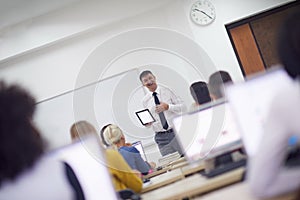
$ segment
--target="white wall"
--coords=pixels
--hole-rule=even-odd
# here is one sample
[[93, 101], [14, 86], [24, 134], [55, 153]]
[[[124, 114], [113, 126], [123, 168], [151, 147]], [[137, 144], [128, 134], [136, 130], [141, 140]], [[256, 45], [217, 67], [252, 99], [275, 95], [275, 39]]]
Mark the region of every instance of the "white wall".
[[195, 0], [186, 1], [182, 0], [172, 1], [168, 0], [160, 1], [147, 1], [131, 0], [126, 2], [118, 1], [80, 1], [62, 9], [40, 16], [0, 30], [0, 77], [12, 81], [20, 82], [32, 90], [39, 100], [45, 99], [71, 89], [74, 87], [76, 77], [83, 63], [90, 53], [105, 40], [121, 32], [141, 27], [161, 27], [177, 31], [194, 39], [207, 53], [218, 68], [228, 70], [232, 75], [234, 79], [242, 79], [242, 75], [226, 32], [224, 24], [229, 23], [261, 11], [289, 2], [285, 0], [255, 0], [251, 1], [229, 0], [225, 2], [220, 0], [211, 0], [216, 9], [217, 17], [213, 24], [202, 28], [192, 23], [189, 18], [189, 10], [191, 5]]
[[[229, 71], [235, 81], [243, 79], [239, 66], [225, 29], [226, 24], [290, 1], [284, 0], [254, 0], [250, 1], [242, 0], [211, 0], [216, 9], [217, 16], [215, 21], [208, 26], [202, 27], [196, 25], [191, 22], [189, 16], [189, 8], [195, 0], [171, 0], [149, 1], [134, 0], [120, 1], [102, 1], [92, 0], [90, 1], [76, 1], [68, 6], [37, 17], [32, 18], [11, 26], [0, 29], [0, 77], [10, 82], [18, 82], [30, 89], [39, 101], [52, 97], [73, 89], [77, 86], [94, 81], [91, 79], [98, 79], [133, 68], [153, 64], [164, 66], [168, 69], [180, 74], [187, 81], [187, 85], [193, 81], [202, 79], [207, 80], [208, 74], [218, 69], [223, 69]], [[121, 41], [119, 46], [114, 46], [114, 50], [107, 48], [107, 44], [120, 34], [148, 27], [162, 28], [163, 32], [171, 31], [186, 39], [170, 44], [159, 38], [153, 52], [143, 46], [144, 40], [139, 40], [144, 51], [126, 52], [126, 44], [134, 43], [135, 37], [132, 41]], [[97, 64], [97, 60], [93, 59], [94, 68], [90, 68], [83, 82], [78, 83], [79, 75], [83, 73], [83, 67], [89, 63], [91, 57], [95, 58], [95, 53], [98, 48], [103, 48], [102, 54], [98, 55], [100, 60], [108, 65], [103, 66]], [[194, 41], [191, 49], [181, 53], [177, 48], [172, 55], [173, 48], [159, 52], [159, 47], [160, 42], [175, 48], [177, 43], [182, 45], [182, 49], [188, 49], [189, 41]], [[123, 52], [112, 60], [103, 61], [108, 51], [112, 53]], [[168, 83], [176, 85], [176, 81], [170, 79]], [[162, 80], [169, 74], [161, 75]], [[206, 61], [195, 61], [199, 58]], [[145, 55], [151, 55], [147, 60]], [[211, 63], [211, 68], [207, 67]], [[174, 57], [169, 59], [170, 55]], [[195, 69], [197, 73], [193, 73]]]
[[[250, 1], [244, 0], [228, 0], [224, 1], [220, 0], [211, 0], [216, 10], [216, 18], [214, 22], [208, 26], [204, 27], [197, 26], [189, 19], [189, 24], [192, 30], [195, 40], [207, 53], [211, 58], [218, 69], [222, 69], [230, 72], [234, 80], [242, 80], [242, 74], [240, 70], [239, 65], [234, 53], [230, 40], [226, 31], [225, 25], [250, 16], [263, 11], [292, 1], [288, 0], [254, 0]], [[187, 15], [189, 11], [189, 7], [187, 7], [186, 11]], [[192, 0], [190, 4], [191, 5], [196, 0]]]

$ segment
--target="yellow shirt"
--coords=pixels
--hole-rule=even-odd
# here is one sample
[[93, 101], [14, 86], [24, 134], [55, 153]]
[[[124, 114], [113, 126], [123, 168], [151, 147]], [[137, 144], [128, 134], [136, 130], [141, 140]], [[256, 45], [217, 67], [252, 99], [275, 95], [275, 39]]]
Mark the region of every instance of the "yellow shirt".
[[128, 164], [126, 162], [122, 156], [118, 151], [110, 149], [106, 149], [106, 157], [109, 171], [112, 176], [113, 183], [116, 190], [117, 191], [125, 189], [130, 189], [137, 193], [139, 193], [142, 189], [143, 184], [141, 178], [136, 175], [136, 174], [132, 172], [132, 170]]

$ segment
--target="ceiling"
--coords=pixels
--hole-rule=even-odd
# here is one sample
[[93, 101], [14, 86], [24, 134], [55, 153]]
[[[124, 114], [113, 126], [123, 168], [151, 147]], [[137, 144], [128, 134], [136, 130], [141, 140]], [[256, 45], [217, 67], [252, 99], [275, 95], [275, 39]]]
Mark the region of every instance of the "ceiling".
[[0, 29], [10, 25], [18, 23], [27, 19], [29, 19], [49, 12], [79, 1], [81, 0], [0, 0]]

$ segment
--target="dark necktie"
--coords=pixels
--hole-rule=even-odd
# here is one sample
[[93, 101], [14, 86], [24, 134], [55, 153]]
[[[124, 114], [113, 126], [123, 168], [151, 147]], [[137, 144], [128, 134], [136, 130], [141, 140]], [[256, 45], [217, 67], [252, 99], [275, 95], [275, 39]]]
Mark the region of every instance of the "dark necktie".
[[[169, 126], [165, 117], [164, 113], [162, 112], [160, 112], [159, 115], [161, 123], [164, 129], [167, 130]], [[160, 103], [159, 98], [158, 100], [157, 94], [158, 93], [154, 92], [153, 93], [154, 100], [156, 105], [159, 105]]]

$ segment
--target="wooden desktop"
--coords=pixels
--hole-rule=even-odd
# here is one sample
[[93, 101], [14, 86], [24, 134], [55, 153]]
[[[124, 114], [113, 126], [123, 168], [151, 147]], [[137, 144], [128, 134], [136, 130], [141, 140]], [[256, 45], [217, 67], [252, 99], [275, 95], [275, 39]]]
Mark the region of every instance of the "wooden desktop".
[[142, 194], [142, 199], [146, 200], [149, 199], [181, 199], [187, 197], [191, 197], [205, 193], [237, 182], [241, 181], [245, 169], [246, 168], [242, 167], [215, 177], [208, 179], [203, 176], [199, 174], [196, 174], [175, 182], [164, 187], [161, 187], [149, 192]]
[[182, 173], [181, 169], [180, 168], [178, 169], [172, 170], [158, 176], [154, 177], [150, 179], [150, 183], [145, 187], [144, 186], [141, 192], [141, 193], [145, 193], [156, 189], [161, 187], [172, 183], [176, 181], [180, 180], [184, 178], [184, 176]]
[[[250, 193], [247, 182], [241, 182], [235, 184], [207, 194], [203, 196], [195, 198], [195, 200], [220, 200], [218, 199], [227, 200], [235, 199], [238, 197], [243, 199], [244, 200], [258, 200], [258, 198], [256, 198]], [[276, 197], [264, 199], [267, 200], [296, 200], [296, 199], [297, 192], [289, 193], [289, 194], [281, 195]]]

